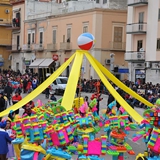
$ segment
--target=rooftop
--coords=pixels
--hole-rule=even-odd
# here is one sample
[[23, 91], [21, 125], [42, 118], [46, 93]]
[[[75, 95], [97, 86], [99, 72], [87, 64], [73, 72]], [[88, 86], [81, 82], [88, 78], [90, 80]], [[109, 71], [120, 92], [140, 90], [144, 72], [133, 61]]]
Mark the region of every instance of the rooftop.
[[[31, 4], [27, 6], [31, 8], [28, 8], [27, 20], [44, 18], [50, 16], [55, 16], [64, 15], [69, 13], [73, 13], [81, 11], [85, 11], [95, 9], [97, 8], [102, 9], [119, 10], [127, 10], [127, 0], [109, 0], [105, 3], [104, 4], [104, 0], [88, 1], [80, 1], [82, 0], [77, 1], [69, 0], [70, 1], [65, 1], [59, 4], [54, 2], [53, 1], [46, 4], [45, 2], [43, 5], [43, 9], [40, 9], [42, 2], [35, 2], [38, 9], [37, 10], [33, 10], [31, 6], [33, 5], [33, 2], [30, 2]], [[46, 8], [48, 9], [45, 9]]]

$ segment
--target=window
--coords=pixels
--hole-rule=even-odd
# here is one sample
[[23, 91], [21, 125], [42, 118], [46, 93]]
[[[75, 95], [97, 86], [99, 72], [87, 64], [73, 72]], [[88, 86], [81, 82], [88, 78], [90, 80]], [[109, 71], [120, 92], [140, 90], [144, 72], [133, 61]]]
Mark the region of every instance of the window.
[[32, 34], [28, 33], [28, 44], [31, 44], [31, 35]]
[[157, 50], [160, 50], [160, 38], [158, 38], [157, 41]]
[[40, 32], [40, 44], [43, 44], [43, 32]]
[[103, 4], [106, 4], [107, 2], [107, 0], [103, 0]]
[[144, 12], [140, 12], [139, 15], [139, 23], [143, 23], [144, 21]]
[[99, 0], [96, 0], [96, 3], [99, 3]]
[[71, 28], [67, 28], [67, 42], [70, 43], [71, 39]]
[[35, 33], [32, 33], [32, 43], [36, 42], [35, 41]]
[[143, 31], [143, 27], [144, 19], [144, 12], [140, 12], [139, 15], [139, 31]]
[[142, 47], [143, 49], [143, 41], [142, 40], [138, 40], [137, 43], [137, 52], [139, 52]]
[[160, 20], [160, 10], [159, 8], [158, 16], [158, 20]]
[[54, 30], [53, 31], [53, 44], [56, 44], [56, 32], [58, 31]]
[[88, 26], [84, 26], [83, 29], [83, 33], [89, 32], [88, 31]]
[[123, 32], [123, 27], [114, 27], [114, 42], [122, 42]]
[[63, 43], [65, 43], [65, 35], [63, 35]]
[[123, 47], [122, 41], [123, 35], [123, 27], [121, 27], [115, 26], [114, 29], [114, 34], [113, 43], [111, 44], [112, 46], [112, 48], [117, 49], [122, 49]]

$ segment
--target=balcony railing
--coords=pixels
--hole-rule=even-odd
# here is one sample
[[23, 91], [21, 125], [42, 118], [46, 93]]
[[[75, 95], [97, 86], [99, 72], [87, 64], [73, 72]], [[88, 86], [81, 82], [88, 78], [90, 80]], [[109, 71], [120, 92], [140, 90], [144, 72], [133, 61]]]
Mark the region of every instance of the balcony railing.
[[0, 39], [0, 46], [11, 46], [11, 39]]
[[126, 30], [127, 34], [146, 34], [147, 30], [147, 23], [133, 23], [131, 24], [127, 24], [127, 30], [126, 28], [127, 32]]
[[145, 61], [145, 52], [126, 52], [125, 55], [125, 61]]
[[50, 51], [56, 51], [57, 49], [57, 44], [47, 44], [47, 50]]
[[10, 19], [1, 19], [0, 17], [0, 25], [4, 25], [11, 26], [12, 24], [12, 20]]
[[44, 48], [43, 44], [34, 44], [33, 46], [33, 50], [42, 51], [44, 50]]
[[148, 4], [148, 0], [128, 0], [128, 6], [138, 6], [147, 5]]
[[60, 49], [63, 50], [71, 50], [72, 49], [71, 44], [70, 42], [61, 42], [60, 45]]
[[126, 46], [126, 43], [124, 42], [111, 42], [109, 43], [110, 49], [111, 50], [125, 50]]
[[32, 49], [32, 45], [30, 44], [25, 44], [22, 46], [22, 50], [27, 51], [31, 51]]
[[13, 4], [24, 2], [26, 0], [10, 0], [10, 3]]

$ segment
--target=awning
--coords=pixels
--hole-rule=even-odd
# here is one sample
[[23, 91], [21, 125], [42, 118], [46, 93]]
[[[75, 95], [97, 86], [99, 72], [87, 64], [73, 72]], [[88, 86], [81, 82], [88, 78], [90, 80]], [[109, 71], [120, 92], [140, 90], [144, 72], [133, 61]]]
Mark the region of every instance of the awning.
[[43, 59], [36, 59], [34, 62], [29, 65], [29, 68], [39, 68], [39, 65], [45, 60]]
[[54, 60], [50, 58], [51, 59], [45, 59], [41, 64], [40, 62], [39, 68], [47, 68], [54, 63]]

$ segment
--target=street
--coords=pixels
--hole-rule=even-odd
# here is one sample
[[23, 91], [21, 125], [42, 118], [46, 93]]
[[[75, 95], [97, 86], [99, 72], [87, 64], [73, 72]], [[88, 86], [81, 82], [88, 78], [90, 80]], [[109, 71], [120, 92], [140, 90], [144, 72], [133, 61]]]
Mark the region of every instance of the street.
[[[143, 153], [146, 148], [145, 149], [145, 145], [143, 141], [141, 140], [135, 143], [132, 142], [132, 137], [134, 133], [135, 135], [135, 131], [131, 131], [128, 137], [128, 142], [132, 147], [136, 154], [135, 156], [131, 156], [127, 154], [125, 154], [125, 159], [131, 160], [135, 160], [136, 155], [139, 153]], [[100, 110], [102, 110], [106, 108], [107, 100], [108, 96], [106, 95], [104, 95], [100, 96], [104, 99], [100, 102]], [[48, 99], [45, 98], [45, 94], [40, 94], [39, 96], [34, 99], [35, 105], [38, 99], [42, 100], [43, 104], [44, 103], [48, 102]], [[144, 110], [145, 109], [135, 108], [136, 111], [141, 115], [143, 114]], [[82, 93], [82, 95], [83, 97], [88, 96], [90, 98], [92, 94], [93, 93]], [[105, 160], [112, 160], [112, 157], [108, 155], [107, 155], [103, 157], [104, 159]], [[20, 109], [20, 115], [24, 114], [23, 113], [23, 109]], [[104, 134], [103, 130], [96, 136], [103, 134]], [[58, 99], [62, 97], [63, 96], [57, 96], [56, 94], [56, 98]], [[22, 94], [22, 97], [24, 97], [28, 94]], [[73, 160], [77, 159], [75, 158], [77, 157], [73, 156]]]

